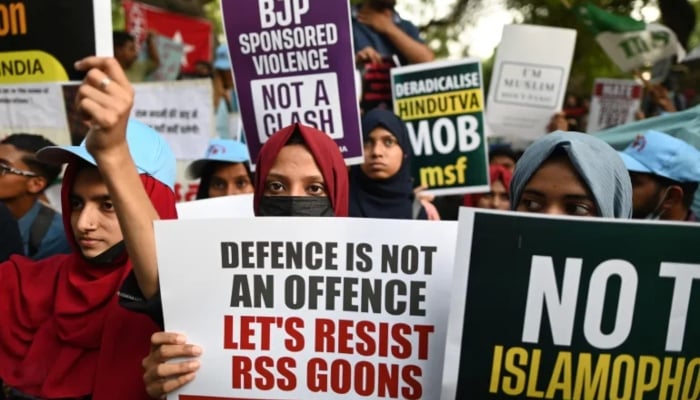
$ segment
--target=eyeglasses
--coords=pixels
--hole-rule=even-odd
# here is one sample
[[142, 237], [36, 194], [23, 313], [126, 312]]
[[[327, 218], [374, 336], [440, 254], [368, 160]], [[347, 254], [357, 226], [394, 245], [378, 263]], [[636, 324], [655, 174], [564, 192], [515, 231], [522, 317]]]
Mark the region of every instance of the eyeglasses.
[[8, 174], [12, 174], [22, 176], [31, 177], [35, 177], [40, 176], [34, 172], [17, 169], [8, 165], [0, 163], [0, 176], [3, 176]]

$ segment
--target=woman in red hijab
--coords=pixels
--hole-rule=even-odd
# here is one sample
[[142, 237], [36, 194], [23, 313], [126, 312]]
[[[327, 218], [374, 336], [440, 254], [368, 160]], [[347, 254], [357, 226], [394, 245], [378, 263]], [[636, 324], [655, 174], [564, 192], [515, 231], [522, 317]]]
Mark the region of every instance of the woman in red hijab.
[[[0, 374], [7, 399], [91, 399], [95, 400], [148, 399], [142, 376], [141, 360], [149, 351], [148, 339], [159, 327], [145, 316], [129, 312], [119, 306], [117, 292], [132, 268], [125, 246], [118, 213], [113, 206], [113, 195], [84, 144], [80, 146], [52, 147], [43, 149], [37, 154], [43, 161], [68, 162], [61, 191], [63, 224], [73, 252], [36, 261], [18, 255], [0, 265]], [[129, 147], [138, 173], [137, 179], [160, 218], [176, 218], [173, 188], [175, 174], [175, 158], [161, 136], [147, 126], [133, 121], [126, 124], [126, 113], [121, 128], [125, 130]], [[111, 102], [117, 100], [107, 91], [109, 83], [100, 85], [90, 81], [90, 75], [81, 87], [83, 99]]]
[[[257, 216], [348, 216], [348, 179], [347, 168], [335, 142], [326, 133], [297, 123], [284, 128], [272, 135], [261, 149], [256, 162], [257, 169], [255, 179], [254, 209]], [[173, 332], [157, 332], [152, 339], [152, 351], [144, 361], [145, 379], [148, 393], [154, 398], [159, 398], [193, 380], [200, 361], [189, 359], [201, 355], [201, 348], [187, 343], [183, 336]], [[174, 358], [188, 358], [187, 360], [175, 363], [165, 363]], [[149, 310], [154, 314], [154, 306], [144, 306], [143, 310]]]
[[490, 180], [491, 184], [489, 193], [471, 194], [464, 195], [463, 206], [501, 210], [510, 210], [510, 198], [509, 191], [512, 174], [507, 168], [497, 164], [491, 164], [489, 167]]
[[348, 179], [347, 168], [335, 142], [325, 133], [314, 128], [297, 123], [284, 128], [272, 135], [262, 148], [258, 156], [255, 180], [254, 211], [257, 216], [348, 216]]

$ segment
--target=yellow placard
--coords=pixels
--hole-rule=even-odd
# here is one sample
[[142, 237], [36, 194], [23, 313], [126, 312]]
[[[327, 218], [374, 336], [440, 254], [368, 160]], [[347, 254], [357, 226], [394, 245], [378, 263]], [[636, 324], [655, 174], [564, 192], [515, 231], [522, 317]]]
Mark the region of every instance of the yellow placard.
[[31, 50], [27, 51], [0, 52], [0, 84], [34, 83], [56, 81], [69, 81], [68, 75], [62, 64], [52, 55], [40, 50]]

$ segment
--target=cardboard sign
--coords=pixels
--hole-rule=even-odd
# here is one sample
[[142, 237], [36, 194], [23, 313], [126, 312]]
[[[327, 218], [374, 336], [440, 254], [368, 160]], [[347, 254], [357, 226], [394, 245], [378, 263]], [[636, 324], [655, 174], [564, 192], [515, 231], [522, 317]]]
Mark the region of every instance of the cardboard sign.
[[489, 89], [487, 119], [493, 136], [531, 141], [545, 134], [547, 124], [552, 116], [562, 108], [575, 44], [576, 30], [529, 25], [505, 25], [503, 31], [502, 39], [498, 48], [492, 78]]
[[[467, 294], [466, 302], [454, 301], [451, 311], [449, 344], [461, 344], [461, 351], [449, 346], [447, 353], [459, 359], [460, 368], [446, 371], [446, 387], [453, 389], [442, 398], [470, 399], [540, 398], [549, 399], [618, 399], [648, 398], [691, 399], [700, 397], [700, 289], [700, 253], [696, 250], [700, 237], [700, 226], [686, 223], [657, 223], [595, 218], [547, 218], [537, 215], [477, 212], [463, 207], [460, 213], [454, 294]], [[463, 324], [457, 323], [458, 317], [464, 317]]]
[[350, 24], [349, 3], [345, 0], [223, 0], [221, 4], [244, 128], [252, 160], [256, 159], [260, 148], [273, 133], [284, 127], [297, 122], [314, 127], [329, 134], [337, 143], [348, 165], [363, 162], [363, 149], [355, 84], [354, 57]]
[[635, 121], [635, 113], [640, 109], [643, 88], [642, 84], [632, 80], [607, 79], [599, 78], [595, 80], [593, 93], [590, 105], [590, 110], [587, 128], [588, 133], [594, 132]]
[[481, 65], [477, 60], [459, 60], [425, 63], [391, 69], [391, 74], [394, 103], [394, 111], [406, 124], [413, 152], [411, 163], [414, 182], [429, 188], [428, 192], [440, 195], [470, 193], [489, 190], [488, 160], [484, 126], [484, 111]]
[[168, 398], [173, 399], [321, 399], [337, 398], [438, 399], [441, 387], [450, 290], [452, 284], [456, 223], [447, 221], [412, 221], [336, 218], [289, 217], [252, 219], [159, 221], [155, 224], [160, 281], [166, 330], [185, 333], [189, 341], [204, 347], [196, 379]]

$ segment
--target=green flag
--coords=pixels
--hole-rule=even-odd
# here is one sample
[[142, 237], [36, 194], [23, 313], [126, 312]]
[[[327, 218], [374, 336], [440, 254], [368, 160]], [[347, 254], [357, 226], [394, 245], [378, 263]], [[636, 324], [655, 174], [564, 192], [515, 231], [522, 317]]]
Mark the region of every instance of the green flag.
[[679, 43], [674, 32], [664, 25], [656, 24], [649, 24], [634, 19], [628, 16], [616, 15], [587, 2], [572, 8], [574, 12], [596, 37], [597, 41], [609, 57], [624, 71], [628, 71], [642, 67], [649, 67], [658, 61], [669, 57], [678, 54], [680, 58], [684, 57], [685, 52]]

